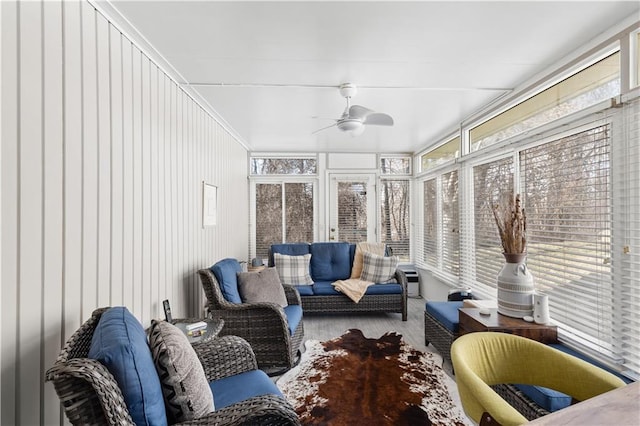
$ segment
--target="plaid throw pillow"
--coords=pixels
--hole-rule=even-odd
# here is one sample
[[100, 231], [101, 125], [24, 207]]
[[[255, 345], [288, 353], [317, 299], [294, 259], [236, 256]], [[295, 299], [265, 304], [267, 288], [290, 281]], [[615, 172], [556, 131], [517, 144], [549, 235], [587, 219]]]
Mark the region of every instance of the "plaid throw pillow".
[[314, 284], [309, 272], [309, 269], [311, 254], [307, 254], [299, 256], [291, 256], [278, 253], [274, 253], [274, 263], [282, 284], [289, 285], [309, 285]]
[[385, 283], [394, 281], [395, 272], [399, 261], [397, 256], [388, 256], [390, 257], [379, 256], [369, 252], [363, 252], [363, 267], [360, 279], [366, 281], [377, 283]]

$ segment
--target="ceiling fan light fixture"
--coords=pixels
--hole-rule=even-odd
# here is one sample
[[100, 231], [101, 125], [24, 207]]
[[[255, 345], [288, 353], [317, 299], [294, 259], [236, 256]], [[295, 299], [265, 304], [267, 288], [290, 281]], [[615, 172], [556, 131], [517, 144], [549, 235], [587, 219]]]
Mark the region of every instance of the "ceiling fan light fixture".
[[337, 127], [342, 131], [354, 131], [359, 129], [363, 127], [363, 124], [361, 120], [355, 119], [351, 119], [347, 118], [339, 121], [338, 120]]

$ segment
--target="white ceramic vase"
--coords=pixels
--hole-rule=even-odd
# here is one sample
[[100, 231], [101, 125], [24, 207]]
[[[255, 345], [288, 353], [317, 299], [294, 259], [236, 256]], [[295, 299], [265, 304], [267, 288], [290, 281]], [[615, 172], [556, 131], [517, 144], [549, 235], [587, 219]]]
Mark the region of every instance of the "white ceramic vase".
[[527, 267], [525, 262], [526, 258], [526, 254], [513, 254], [503, 253], [506, 261], [497, 278], [498, 298], [498, 312], [509, 317], [522, 318], [526, 316], [533, 316], [533, 309], [534, 279]]

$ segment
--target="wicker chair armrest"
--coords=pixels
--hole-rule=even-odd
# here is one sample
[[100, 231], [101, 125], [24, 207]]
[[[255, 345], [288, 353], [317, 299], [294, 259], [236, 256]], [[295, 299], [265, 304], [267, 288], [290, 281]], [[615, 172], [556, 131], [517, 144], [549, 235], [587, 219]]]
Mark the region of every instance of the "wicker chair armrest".
[[[272, 324], [271, 333], [278, 333], [274, 330], [278, 328], [282, 331], [283, 335], [288, 335], [288, 324], [286, 316], [282, 307], [274, 303], [244, 303], [242, 304], [232, 304], [229, 308], [223, 309], [224, 315], [221, 316], [225, 323], [221, 334], [234, 334], [233, 330], [241, 324], [240, 328], [253, 328], [262, 321], [266, 324]], [[210, 316], [215, 317], [216, 312], [212, 312]]]
[[102, 410], [105, 419], [109, 425], [135, 425], [129, 413], [121, 391], [115, 379], [105, 366], [96, 360], [85, 358], [74, 358], [65, 362], [58, 362], [46, 372], [46, 380], [53, 382], [56, 391], [70, 421], [74, 424], [84, 424], [89, 419], [94, 419], [99, 405]]
[[201, 362], [208, 381], [216, 380], [244, 372], [254, 370], [258, 368], [254, 353], [248, 342], [240, 337], [228, 335], [209, 341], [192, 345]]
[[403, 294], [407, 294], [408, 281], [405, 272], [400, 269], [396, 269], [395, 276], [396, 281], [402, 286], [403, 290]]
[[301, 424], [295, 412], [288, 402], [282, 398], [274, 395], [263, 395], [265, 396], [254, 397], [221, 409], [215, 411], [206, 416], [193, 420], [187, 422], [179, 423], [179, 425], [239, 425], [254, 426], [269, 425], [296, 426]]
[[285, 293], [286, 298], [289, 305], [301, 305], [301, 299], [300, 295], [298, 291], [294, 286], [290, 285], [283, 284], [283, 286]]

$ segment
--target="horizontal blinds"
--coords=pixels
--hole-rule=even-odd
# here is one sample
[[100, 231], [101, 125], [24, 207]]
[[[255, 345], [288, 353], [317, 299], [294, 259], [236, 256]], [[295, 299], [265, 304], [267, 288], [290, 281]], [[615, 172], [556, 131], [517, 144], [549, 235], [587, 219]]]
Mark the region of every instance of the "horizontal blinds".
[[438, 224], [437, 219], [438, 215], [437, 202], [437, 190], [436, 179], [435, 178], [423, 182], [423, 216], [422, 249], [423, 257], [421, 260], [427, 265], [433, 267], [438, 267], [437, 243], [438, 239]]
[[352, 243], [363, 242], [367, 242], [367, 182], [338, 182], [338, 201], [337, 205], [338, 209], [338, 234], [341, 241], [346, 241]]
[[314, 220], [313, 202], [314, 198], [314, 185], [310, 182], [300, 182], [290, 183], [288, 182], [284, 184], [285, 192], [285, 231], [284, 242], [313, 242]]
[[393, 250], [393, 254], [399, 257], [401, 261], [409, 261], [409, 210], [410, 206], [409, 199], [409, 191], [410, 189], [409, 180], [397, 180], [385, 179], [381, 181], [380, 190], [380, 195], [381, 241]]
[[640, 209], [640, 99], [636, 98], [623, 106], [620, 126], [622, 131], [613, 133], [614, 168], [612, 177], [614, 190], [614, 227], [613, 232], [615, 256], [613, 266], [615, 282], [622, 286], [614, 293], [615, 301], [613, 345], [615, 353], [622, 358], [622, 369], [636, 379], [640, 379], [640, 219]]
[[457, 277], [460, 277], [460, 232], [458, 187], [459, 188], [458, 172], [454, 170], [441, 176], [442, 218], [442, 270]]
[[490, 288], [495, 289], [497, 285], [497, 277], [504, 263], [503, 250], [492, 210], [493, 205], [500, 202], [501, 198], [513, 194], [513, 177], [514, 171], [513, 156], [473, 167], [473, 183], [474, 199], [473, 203], [474, 223], [475, 258], [475, 282]]
[[282, 196], [282, 184], [258, 183], [256, 189], [256, 257], [260, 259], [267, 259], [270, 245], [276, 242], [282, 242], [283, 225], [282, 220], [283, 203]]
[[562, 331], [598, 351], [609, 356], [612, 352], [612, 329], [614, 304], [611, 262], [610, 125], [604, 124], [582, 132], [546, 143], [520, 152], [520, 177], [527, 219], [527, 263], [535, 278], [537, 291], [548, 294], [551, 318], [558, 323]]

